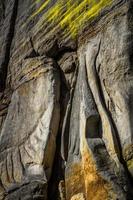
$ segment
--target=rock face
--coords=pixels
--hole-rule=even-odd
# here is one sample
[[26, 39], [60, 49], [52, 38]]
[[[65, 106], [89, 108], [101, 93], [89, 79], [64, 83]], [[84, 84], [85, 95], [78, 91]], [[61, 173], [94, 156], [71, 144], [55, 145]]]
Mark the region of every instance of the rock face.
[[68, 0], [48, 0], [44, 1], [38, 0], [33, 1], [29, 0], [0, 0], [0, 57], [0, 200], [42, 200], [133, 200], [133, 194], [132, 188], [133, 172], [133, 60], [133, 0], [100, 0], [96, 1], [86, 0]]

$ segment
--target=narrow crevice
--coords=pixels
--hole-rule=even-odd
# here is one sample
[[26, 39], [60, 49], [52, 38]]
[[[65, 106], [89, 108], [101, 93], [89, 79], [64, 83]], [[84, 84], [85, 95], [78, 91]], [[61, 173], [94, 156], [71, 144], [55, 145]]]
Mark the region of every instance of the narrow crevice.
[[[64, 162], [61, 156], [61, 138], [62, 130], [63, 112], [62, 114], [63, 110], [62, 108], [61, 110], [60, 113], [61, 118], [60, 118], [58, 134], [57, 133], [56, 144], [56, 150], [53, 164], [52, 173], [50, 180], [48, 184], [48, 199], [51, 200], [55, 199], [55, 200], [59, 199], [59, 182], [63, 180], [64, 182], [64, 173], [65, 175], [64, 168]], [[61, 91], [60, 99], [60, 103], [61, 107], [63, 108], [62, 101], [63, 103], [64, 94], [62, 93], [64, 89], [65, 91], [65, 93], [68, 94], [68, 89], [63, 80], [62, 76], [62, 72], [59, 66], [58, 66], [60, 74], [60, 79], [62, 84], [61, 85], [60, 91]]]
[[5, 163], [5, 168], [7, 176], [7, 181], [10, 182], [9, 174], [8, 170], [7, 159], [7, 157]]
[[34, 46], [34, 44], [31, 37], [30, 40], [29, 39], [32, 49], [32, 50], [29, 55], [27, 55], [24, 59], [32, 58], [39, 57], [41, 55], [35, 50]]
[[65, 161], [67, 161], [68, 157], [68, 153], [70, 149], [69, 148], [69, 140], [70, 124], [71, 116], [72, 104], [74, 96], [75, 88], [77, 80], [78, 69], [78, 65], [75, 70], [75, 76], [74, 74], [75, 79], [72, 87], [70, 91], [70, 93], [69, 100], [67, 105], [66, 112], [64, 120], [64, 125], [62, 129], [62, 146], [64, 146], [64, 150], [63, 147], [61, 150], [62, 156]]
[[15, 184], [14, 171], [15, 170], [14, 167], [13, 157], [12, 152], [10, 157], [11, 161], [11, 165], [12, 173], [11, 171], [12, 177], [12, 178]]
[[19, 159], [22, 169], [22, 173], [24, 176], [25, 169], [24, 165], [22, 161], [22, 158], [21, 153], [19, 148], [18, 146], [18, 151]]
[[52, 174], [50, 180], [48, 184], [48, 199], [51, 200], [55, 199], [55, 200], [59, 199], [59, 185], [60, 181], [64, 181], [64, 160], [63, 162], [62, 158], [60, 154], [61, 140], [61, 131], [59, 131], [57, 136], [56, 143], [56, 149], [54, 161], [52, 170]]
[[[61, 92], [60, 99], [61, 111], [60, 115], [61, 117], [59, 125], [59, 128], [56, 140], [56, 150], [52, 173], [50, 180], [48, 184], [48, 199], [51, 200], [55, 199], [60, 199], [59, 183], [63, 181], [65, 185], [65, 162], [67, 158], [67, 154], [66, 152], [65, 158], [63, 158], [62, 151], [61, 152], [63, 128], [63, 123], [65, 119], [66, 112], [68, 112], [67, 115], [65, 125], [65, 130], [64, 128], [65, 134], [64, 138], [65, 142], [65, 147], [65, 151], [68, 152], [69, 130], [70, 120], [71, 108], [74, 90], [76, 81], [74, 83], [72, 89], [68, 88], [64, 80], [65, 79], [64, 74], [59, 65], [57, 65], [60, 73], [61, 86], [60, 90]], [[60, 57], [65, 53], [69, 52], [66, 47], [66, 49], [60, 55]], [[75, 77], [77, 75], [78, 71], [78, 66], [75, 72]], [[57, 63], [57, 61], [59, 58], [58, 56], [55, 60]], [[64, 100], [67, 99], [67, 103], [66, 101], [64, 106]], [[70, 106], [69, 110], [67, 110], [68, 105]], [[65, 194], [63, 194], [64, 196], [65, 199]], [[74, 50], [70, 51], [73, 52], [73, 51]], [[66, 137], [67, 134], [67, 139]], [[64, 191], [65, 193], [65, 188]]]
[[4, 91], [4, 90], [6, 86], [6, 81], [8, 66], [10, 58], [10, 54], [12, 41], [14, 36], [15, 26], [16, 19], [17, 15], [18, 3], [19, 0], [15, 0], [14, 5], [12, 11], [11, 17], [10, 19], [9, 30], [8, 32], [5, 40], [7, 41], [6, 43], [4, 57], [1, 64], [0, 69], [0, 92]]

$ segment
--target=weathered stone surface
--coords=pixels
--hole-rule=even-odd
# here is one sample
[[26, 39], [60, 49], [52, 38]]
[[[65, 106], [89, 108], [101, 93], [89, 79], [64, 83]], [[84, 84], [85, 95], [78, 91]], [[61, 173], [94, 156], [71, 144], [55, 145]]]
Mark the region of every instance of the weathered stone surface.
[[133, 142], [133, 74], [132, 70], [133, 60], [132, 58], [133, 54], [133, 4], [132, 0], [103, 0], [95, 1], [79, 0], [75, 1], [49, 0], [44, 1], [38, 0], [33, 1], [29, 0], [8, 0], [6, 1], [0, 0], [0, 57], [0, 200], [28, 200], [37, 199], [54, 200], [58, 199], [63, 200], [133, 200], [132, 184], [133, 176]]

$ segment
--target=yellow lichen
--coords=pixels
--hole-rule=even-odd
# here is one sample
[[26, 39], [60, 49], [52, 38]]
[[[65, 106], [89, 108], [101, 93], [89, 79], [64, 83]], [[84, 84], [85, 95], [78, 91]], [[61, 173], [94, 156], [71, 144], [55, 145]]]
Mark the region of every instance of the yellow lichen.
[[79, 163], [75, 163], [71, 165], [67, 168], [68, 171], [65, 177], [65, 181], [66, 193], [66, 199], [70, 199], [75, 195], [80, 193], [84, 193], [85, 195], [85, 188], [84, 179], [84, 175], [82, 169], [82, 164], [80, 161]]
[[[45, 0], [45, 1], [39, 8], [32, 16], [33, 17], [37, 15], [42, 11], [44, 10], [51, 0]], [[36, 3], [39, 3], [40, 1], [41, 0], [36, 0]]]
[[[55, 24], [59, 24], [62, 29], [68, 34], [71, 34], [72, 36], [76, 36], [77, 34], [81, 29], [85, 23], [86, 21], [90, 20], [98, 15], [103, 8], [111, 4], [112, 2], [112, 0], [57, 0], [50, 8], [46, 9], [50, 4], [51, 2], [51, 0], [45, 0], [40, 6], [32, 15], [30, 19], [32, 19], [41, 12], [45, 9], [48, 10], [44, 12], [44, 16], [47, 22]], [[38, 0], [36, 0], [36, 3], [41, 2]]]
[[127, 162], [128, 169], [133, 169], [133, 159], [132, 159]]

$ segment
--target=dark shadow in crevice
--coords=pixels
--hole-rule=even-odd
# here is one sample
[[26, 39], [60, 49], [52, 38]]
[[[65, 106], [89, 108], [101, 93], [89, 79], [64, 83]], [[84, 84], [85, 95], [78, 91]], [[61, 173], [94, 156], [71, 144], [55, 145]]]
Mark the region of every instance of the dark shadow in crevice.
[[[69, 134], [70, 118], [71, 112], [71, 107], [73, 96], [74, 90], [74, 88], [72, 94], [66, 83], [66, 80], [63, 72], [59, 65], [57, 65], [58, 71], [59, 69], [61, 83], [60, 90], [61, 91], [60, 98], [60, 108], [61, 106], [60, 114], [61, 118], [60, 116], [59, 128], [56, 140], [56, 149], [54, 161], [53, 165], [52, 174], [50, 180], [48, 184], [48, 199], [51, 200], [56, 199], [54, 200], [59, 199], [59, 185], [60, 181], [64, 181], [64, 184], [65, 184], [64, 178], [65, 180], [65, 160], [67, 159], [68, 153]], [[63, 136], [64, 143], [63, 142], [65, 152], [64, 153], [65, 158], [63, 159], [61, 148], [62, 144], [62, 138]], [[62, 135], [63, 129], [63, 125], [65, 117], [67, 110], [68, 112], [67, 115], [64, 132], [64, 135]], [[66, 47], [65, 51], [63, 51], [61, 57], [64, 53], [68, 52]], [[70, 108], [68, 111], [67, 109], [67, 107], [70, 102]], [[56, 57], [55, 61], [57, 62], [58, 58]], [[74, 87], [75, 89], [75, 84]], [[64, 191], [65, 193], [65, 188]]]
[[30, 37], [30, 42], [32, 49], [32, 51], [23, 59], [35, 58], [40, 56], [38, 52], [35, 50], [33, 42], [31, 38]]
[[[62, 126], [64, 115], [66, 109], [64, 108], [63, 101], [69, 93], [69, 91], [66, 84], [65, 83], [65, 78], [63, 73], [59, 66], [58, 67], [60, 73], [61, 85], [60, 92], [61, 90], [60, 99], [60, 108], [61, 106], [60, 114], [61, 118], [60, 116], [59, 128], [56, 140], [56, 149], [54, 161], [52, 170], [52, 174], [48, 184], [48, 199], [51, 200], [55, 199], [56, 200], [59, 198], [59, 185], [60, 181], [64, 181], [65, 170], [64, 161], [62, 158], [61, 153], [61, 144], [62, 130]], [[69, 101], [69, 98], [68, 99]]]
[[9, 31], [7, 35], [6, 41], [7, 41], [5, 49], [5, 53], [4, 58], [1, 64], [0, 69], [0, 92], [4, 91], [4, 90], [6, 86], [6, 81], [8, 66], [10, 58], [10, 54], [12, 41], [14, 36], [15, 26], [16, 19], [17, 15], [18, 3], [19, 0], [15, 0], [14, 5], [12, 12], [12, 14], [9, 26]]

